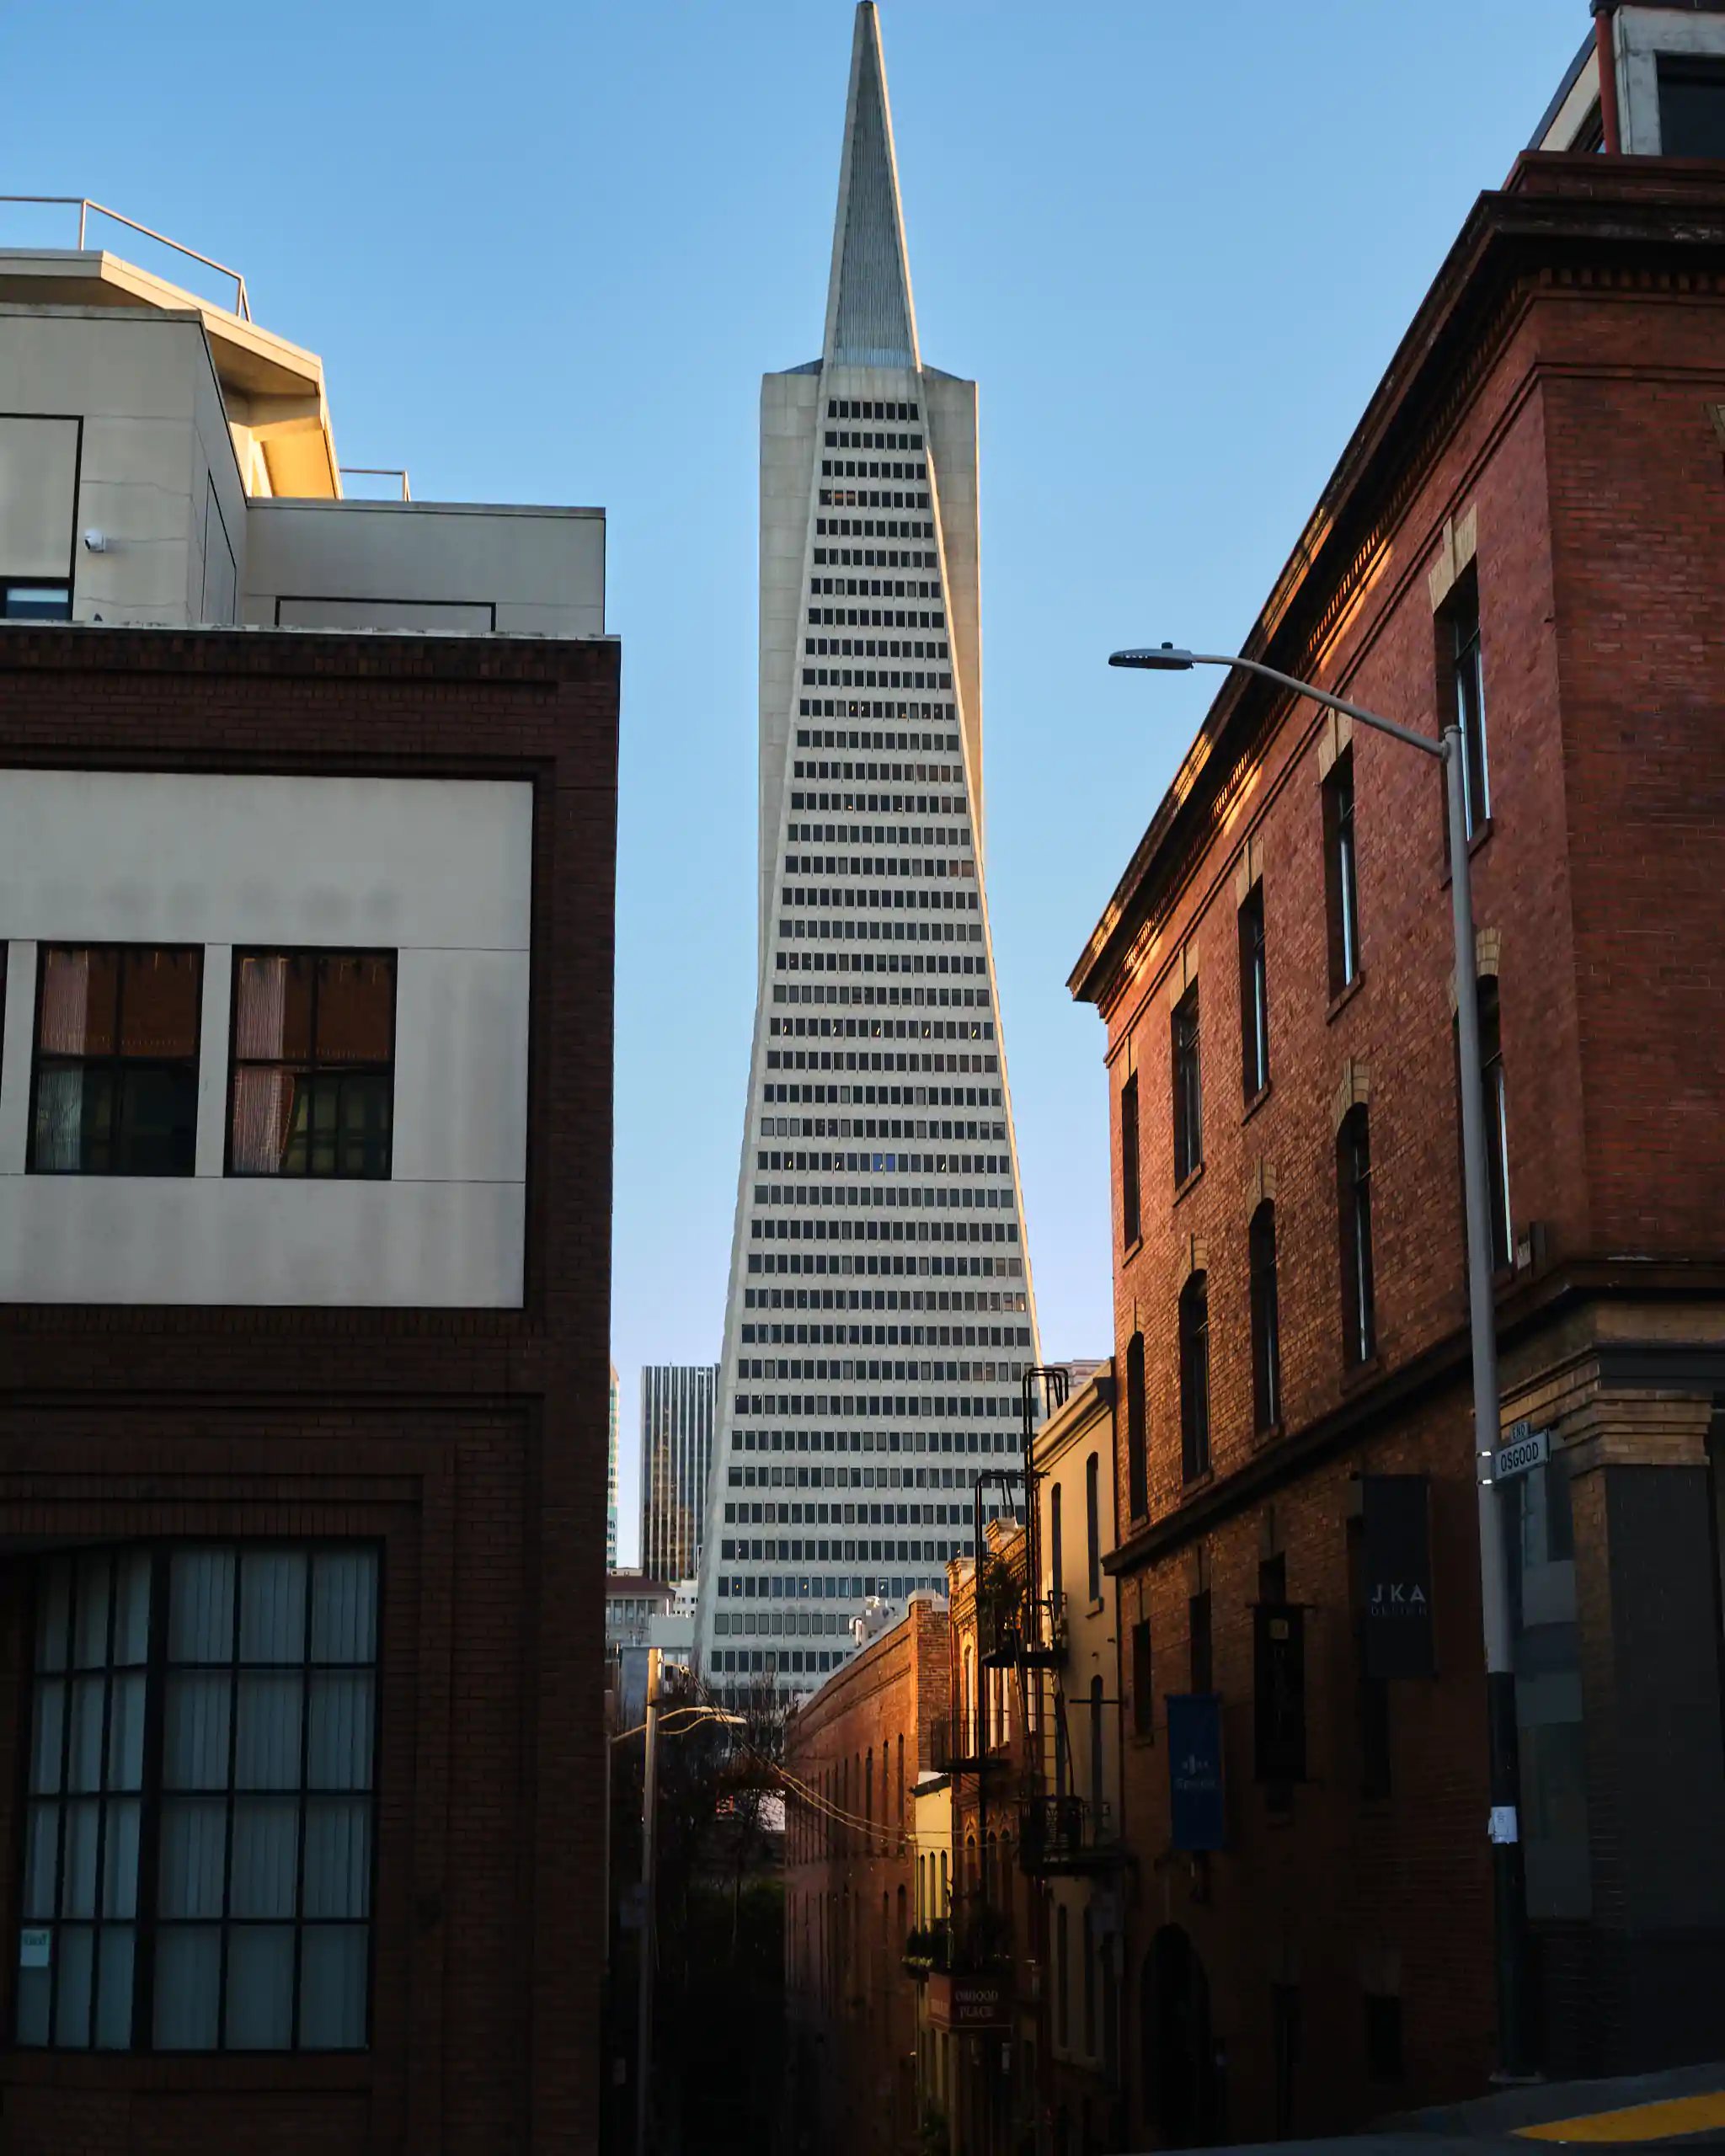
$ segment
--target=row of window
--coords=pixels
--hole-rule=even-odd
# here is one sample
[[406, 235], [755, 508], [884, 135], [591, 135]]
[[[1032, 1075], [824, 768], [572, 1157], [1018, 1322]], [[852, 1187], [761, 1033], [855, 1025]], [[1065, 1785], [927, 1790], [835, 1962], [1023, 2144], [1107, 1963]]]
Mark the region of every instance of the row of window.
[[[835, 576], [811, 576], [809, 587], [811, 596], [939, 600], [943, 594], [937, 580]], [[884, 623], [878, 613], [873, 617], [874, 625], [944, 627], [943, 614], [908, 622], [901, 616]]]
[[[913, 1420], [927, 1418], [989, 1422], [1017, 1419], [1017, 1402], [1005, 1396], [865, 1396], [737, 1393], [734, 1402], [734, 1415], [756, 1419], [798, 1420], [814, 1416], [859, 1419]], [[877, 1382], [948, 1382], [959, 1380], [937, 1376], [932, 1363], [881, 1363]], [[995, 1383], [1017, 1383], [1023, 1366], [1005, 1363], [995, 1364]], [[867, 1381], [859, 1372], [856, 1382]], [[927, 1449], [914, 1443], [913, 1449]]]
[[[737, 1361], [737, 1381], [803, 1380], [841, 1382], [896, 1380], [955, 1382], [1015, 1383], [1021, 1380], [1024, 1365], [1021, 1362], [936, 1360], [908, 1362], [874, 1358], [789, 1358], [743, 1356]], [[917, 1328], [918, 1332], [950, 1333], [954, 1328]], [[931, 1345], [954, 1344], [937, 1339], [926, 1343]], [[1003, 1328], [996, 1327], [996, 1345]]]
[[[843, 1538], [780, 1545], [775, 1559], [747, 1550], [733, 1550], [733, 1562], [853, 1563], [857, 1561], [945, 1564], [964, 1554], [966, 1544], [949, 1536], [940, 1540]], [[861, 1590], [845, 1575], [813, 1574], [798, 1575], [718, 1574], [719, 1600], [857, 1599]]]
[[[875, 733], [859, 728], [798, 728], [795, 744], [799, 748], [815, 748], [958, 753], [959, 745], [957, 734]], [[920, 763], [909, 766], [895, 765], [874, 775], [897, 779], [927, 779], [940, 782], [962, 782], [962, 766], [932, 766]], [[926, 707], [930, 717], [949, 720], [952, 713], [947, 707]], [[818, 712], [812, 714], [808, 699], [802, 703], [802, 716], [820, 715]]]
[[[28, 1160], [29, 1172], [187, 1177], [195, 1172], [204, 953], [200, 946], [40, 945]], [[393, 1086], [396, 957], [393, 953], [237, 949], [232, 955], [227, 1174], [376, 1178], [390, 1175]]]
[[[906, 462], [874, 459], [838, 456], [821, 459], [821, 477], [828, 478], [857, 478], [929, 483], [927, 463], [920, 459]], [[930, 505], [925, 497], [895, 497], [892, 504], [884, 504], [879, 496], [868, 496], [863, 504], [926, 508]], [[852, 501], [863, 499], [855, 493], [846, 489]], [[823, 491], [822, 500], [830, 501], [835, 497]]]
[[[817, 686], [915, 689], [932, 691], [950, 691], [953, 686], [950, 673], [929, 671], [909, 674], [882, 671], [873, 668], [820, 665], [802, 669], [802, 686], [810, 688]], [[877, 656], [915, 659], [916, 653], [876, 646]], [[926, 648], [921, 656], [931, 662], [945, 657], [944, 652]]]
[[[967, 855], [958, 861], [913, 855], [868, 856], [787, 854], [781, 872], [791, 875], [848, 875], [884, 879], [907, 879], [916, 876], [940, 879], [976, 875], [975, 860]], [[971, 841], [969, 828], [962, 825], [954, 829], [921, 825], [900, 828], [905, 835], [897, 842], [915, 846], [932, 846], [968, 848]], [[782, 904], [796, 903], [788, 891], [782, 893]], [[880, 842], [894, 843], [889, 837]]]
[[896, 1018], [888, 1016], [859, 1018], [772, 1016], [769, 1020], [769, 1032], [774, 1038], [930, 1039], [992, 1042], [996, 1035], [992, 1022], [980, 1019]]
[[823, 446], [827, 448], [870, 450], [891, 451], [922, 451], [925, 446], [921, 432], [908, 434], [829, 430], [825, 433]]
[[[1013, 1449], [1015, 1440], [1004, 1432], [905, 1432], [873, 1428], [866, 1431], [738, 1430], [734, 1448], [739, 1454], [766, 1453], [880, 1452], [903, 1455], [971, 1453]], [[775, 1462], [758, 1465], [745, 1460], [729, 1470], [729, 1487], [798, 1487], [830, 1486], [830, 1470], [818, 1465]], [[894, 1483], [895, 1476], [910, 1478], [924, 1471], [906, 1468], [877, 1470], [877, 1482], [884, 1473], [889, 1486], [940, 1486], [937, 1470], [926, 1470], [935, 1481]], [[885, 1403], [889, 1411], [903, 1412], [916, 1406], [916, 1401], [895, 1398]], [[969, 1486], [961, 1472], [960, 1486]]]
[[[743, 1326], [744, 1344], [836, 1344], [898, 1346], [1030, 1346], [1028, 1328], [996, 1326], [838, 1326], [808, 1324]], [[806, 1366], [799, 1361], [766, 1374], [804, 1376]], [[814, 1365], [807, 1365], [806, 1374], [814, 1374]], [[758, 1368], [750, 1374], [763, 1374]], [[996, 1309], [1001, 1299], [995, 1297]]]
[[[712, 1657], [712, 1667], [727, 1673], [763, 1675], [773, 1679], [780, 1672], [823, 1673], [838, 1667], [857, 1651], [853, 1646], [829, 1650], [715, 1650]], [[900, 1598], [906, 1590], [903, 1580], [870, 1582], [870, 1591], [884, 1595], [890, 1590]], [[936, 1582], [911, 1582], [911, 1592], [921, 1584], [936, 1591]], [[722, 1696], [743, 1687], [721, 1687]]]
[[[831, 761], [825, 759], [814, 765], [793, 762], [793, 777], [832, 779], [863, 782], [964, 784], [962, 765], [931, 765], [925, 763]], [[799, 730], [798, 745], [805, 748], [853, 748], [872, 738], [840, 729], [814, 729]], [[908, 798], [895, 803], [906, 813], [964, 814], [964, 797], [959, 796], [955, 805], [926, 800], [916, 804]], [[955, 738], [949, 745], [954, 752], [958, 747]], [[889, 737], [871, 737], [878, 741]]]
[[832, 398], [828, 401], [827, 414], [828, 419], [855, 419], [916, 422], [920, 419], [920, 408], [916, 403], [847, 398]]
[[986, 989], [929, 989], [856, 987], [839, 985], [775, 983], [772, 1000], [776, 1003], [831, 1004], [841, 1006], [950, 1007], [986, 1010], [991, 1005]]
[[[979, 896], [974, 890], [922, 889], [908, 891], [873, 887], [797, 885], [782, 889], [780, 905], [798, 909], [846, 911], [894, 910], [979, 910]], [[943, 879], [948, 868], [974, 871], [974, 862], [912, 862], [907, 872]], [[780, 932], [793, 936], [799, 931], [783, 928]]]
[[[809, 627], [855, 627], [905, 630], [943, 631], [946, 626], [943, 611], [846, 607], [812, 606], [807, 611]], [[946, 655], [943, 646], [939, 655]]]
[[[949, 658], [949, 648], [944, 640], [898, 641], [881, 638], [819, 636], [804, 638], [805, 657], [840, 657], [926, 661], [947, 661]], [[805, 683], [813, 684], [805, 670]], [[919, 681], [906, 686], [926, 686]], [[826, 680], [824, 672], [818, 678]]]
[[[811, 972], [856, 972], [916, 974], [984, 974], [987, 964], [980, 955], [952, 953], [852, 953], [778, 952], [775, 960], [776, 969]], [[874, 1000], [898, 995], [900, 1001], [914, 1001], [921, 991], [881, 991]], [[859, 992], [852, 989], [850, 1000], [856, 1001]]]
[[[1005, 1173], [1011, 1170], [1008, 1155], [961, 1155], [886, 1153], [789, 1152], [776, 1150], [758, 1152], [757, 1169], [847, 1172], [869, 1174], [945, 1172], [969, 1175]], [[772, 1201], [802, 1203], [811, 1202], [800, 1194], [798, 1198]]]
[[[800, 1502], [793, 1506], [737, 1501], [726, 1503], [724, 1515], [726, 1525], [772, 1524], [792, 1520], [798, 1525], [895, 1524], [916, 1526], [961, 1524], [971, 1515], [971, 1501], [968, 1496], [961, 1501], [914, 1501], [895, 1503], [857, 1500]], [[800, 1544], [793, 1548], [768, 1546], [766, 1556], [803, 1556]], [[734, 1545], [727, 1541], [722, 1552], [726, 1558], [739, 1553]], [[760, 1556], [761, 1550], [745, 1546], [739, 1554]]]
[[[918, 1139], [1005, 1139], [1006, 1131], [1003, 1123], [954, 1119], [768, 1117], [762, 1119], [761, 1134], [764, 1137]], [[1006, 1161], [1002, 1159], [1001, 1172], [1006, 1171]]]
[[[820, 566], [939, 570], [938, 555], [932, 551], [892, 548], [816, 546], [813, 551], [813, 563]], [[842, 525], [847, 527], [850, 520], [818, 518], [817, 530], [825, 535], [830, 528], [836, 536]], [[907, 529], [903, 536], [932, 536], [932, 527], [923, 526], [915, 535]], [[866, 531], [857, 536], [870, 536]], [[889, 536], [884, 532], [873, 536]]]
[[[763, 1309], [846, 1310], [863, 1309], [930, 1311], [1025, 1312], [1028, 1299], [1023, 1289], [828, 1289], [761, 1291], [757, 1304], [755, 1289], [747, 1291], [745, 1307]], [[820, 1329], [800, 1324], [795, 1328], [798, 1339], [814, 1338]], [[1028, 1328], [1018, 1331], [1017, 1345], [1029, 1346]], [[752, 1337], [759, 1339], [767, 1329], [764, 1327]], [[750, 1327], [745, 1326], [744, 1338], [750, 1338]], [[782, 1292], [793, 1299], [781, 1300]]]

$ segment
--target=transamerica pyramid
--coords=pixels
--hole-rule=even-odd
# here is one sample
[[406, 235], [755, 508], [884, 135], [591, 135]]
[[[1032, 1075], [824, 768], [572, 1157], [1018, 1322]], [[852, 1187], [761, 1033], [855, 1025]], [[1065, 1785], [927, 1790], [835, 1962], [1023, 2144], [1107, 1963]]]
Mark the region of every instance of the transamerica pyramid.
[[1018, 1379], [1039, 1356], [983, 871], [976, 384], [921, 364], [875, 7], [857, 11], [822, 357], [763, 380], [761, 401], [758, 991], [698, 1604], [697, 1659], [710, 1684], [811, 1689], [857, 1648], [852, 1626], [873, 1599], [900, 1614], [911, 1592], [944, 1589], [944, 1562], [969, 1545], [976, 1476], [1013, 1465], [1022, 1444]]

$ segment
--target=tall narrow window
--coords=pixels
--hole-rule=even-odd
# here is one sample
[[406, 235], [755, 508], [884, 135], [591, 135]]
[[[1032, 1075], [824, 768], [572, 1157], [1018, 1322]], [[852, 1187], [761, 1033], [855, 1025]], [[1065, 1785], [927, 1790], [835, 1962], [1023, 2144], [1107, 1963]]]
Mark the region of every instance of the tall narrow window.
[[44, 1944], [18, 1972], [18, 2041], [25, 2046], [129, 2050], [326, 2050], [361, 2047], [366, 2041], [371, 1850], [377, 1562], [371, 1549], [203, 1545], [77, 1552], [47, 1562], [39, 1588], [22, 1919]]
[[1173, 1011], [1172, 1022], [1173, 1129], [1173, 1172], [1177, 1188], [1203, 1164], [1202, 1103], [1199, 1050], [1199, 1011], [1198, 985], [1194, 983], [1186, 992]]
[[1261, 881], [1254, 885], [1238, 911], [1243, 1094], [1248, 1104], [1261, 1093], [1269, 1081], [1268, 990], [1263, 888]]
[[1097, 2050], [1097, 1983], [1095, 1928], [1092, 1904], [1087, 1900], [1082, 1916], [1082, 1963], [1083, 2041], [1085, 2055], [1093, 2057]]
[[1370, 1136], [1367, 1108], [1358, 1103], [1344, 1116], [1337, 1140], [1338, 1198], [1341, 1253], [1344, 1359], [1348, 1367], [1357, 1367], [1371, 1358], [1376, 1348], [1372, 1238]]
[[1323, 783], [1322, 792], [1324, 835], [1330, 993], [1337, 996], [1358, 977], [1360, 963], [1353, 753], [1351, 747], [1339, 755]]
[[1455, 714], [1461, 737], [1466, 835], [1471, 841], [1491, 815], [1477, 575], [1471, 565], [1456, 583], [1445, 609], [1444, 620], [1450, 637]]
[[1179, 1329], [1183, 1477], [1188, 1483], [1207, 1471], [1210, 1465], [1210, 1368], [1207, 1276], [1200, 1271], [1190, 1275], [1179, 1299]]
[[195, 1168], [202, 953], [197, 947], [117, 945], [43, 946], [40, 956], [38, 1033], [34, 1075], [29, 1167], [33, 1172], [140, 1176], [191, 1175]]
[[1099, 1512], [1099, 1457], [1092, 1453], [1086, 1461], [1087, 1584], [1087, 1600], [1093, 1605], [1100, 1601], [1102, 1595], [1102, 1580]]
[[1089, 1699], [1090, 1798], [1093, 1816], [1099, 1822], [1105, 1805], [1104, 1708], [1104, 1688], [1103, 1678], [1098, 1674], [1091, 1679]]
[[233, 988], [233, 1046], [229, 1171], [235, 1176], [278, 1175], [323, 1178], [387, 1178], [391, 1171], [394, 1043], [395, 958], [393, 953], [237, 951]]
[[1140, 1239], [1141, 1229], [1139, 1140], [1139, 1101], [1137, 1073], [1134, 1073], [1125, 1082], [1121, 1092], [1120, 1150], [1123, 1245], [1129, 1248]]
[[1146, 1374], [1145, 1346], [1141, 1333], [1135, 1332], [1128, 1345], [1126, 1361], [1128, 1485], [1130, 1513], [1134, 1521], [1146, 1518], [1148, 1511]]
[[1191, 1691], [1195, 1694], [1207, 1693], [1214, 1689], [1213, 1673], [1211, 1596], [1206, 1588], [1188, 1599], [1189, 1682]]
[[1154, 1677], [1151, 1622], [1147, 1618], [1141, 1618], [1134, 1624], [1131, 1635], [1131, 1655], [1134, 1734], [1143, 1738], [1154, 1734]]
[[1255, 1431], [1261, 1436], [1279, 1427], [1282, 1418], [1279, 1364], [1279, 1339], [1275, 1207], [1268, 1198], [1256, 1209], [1249, 1225], [1248, 1246]]
[[1050, 1566], [1052, 1589], [1057, 1608], [1064, 1592], [1063, 1514], [1062, 1486], [1057, 1481], [1050, 1486]]
[[1064, 1902], [1057, 1906], [1055, 1924], [1056, 1938], [1055, 1972], [1057, 2041], [1064, 2049], [1070, 2045], [1070, 1953], [1068, 1908]]

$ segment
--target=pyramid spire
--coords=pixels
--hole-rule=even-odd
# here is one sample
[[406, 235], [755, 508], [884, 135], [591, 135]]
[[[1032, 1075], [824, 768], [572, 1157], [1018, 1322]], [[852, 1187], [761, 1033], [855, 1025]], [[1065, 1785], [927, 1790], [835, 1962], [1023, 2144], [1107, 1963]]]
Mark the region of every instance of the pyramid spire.
[[919, 360], [877, 9], [871, 0], [862, 0], [857, 11], [824, 351], [825, 363], [916, 367]]

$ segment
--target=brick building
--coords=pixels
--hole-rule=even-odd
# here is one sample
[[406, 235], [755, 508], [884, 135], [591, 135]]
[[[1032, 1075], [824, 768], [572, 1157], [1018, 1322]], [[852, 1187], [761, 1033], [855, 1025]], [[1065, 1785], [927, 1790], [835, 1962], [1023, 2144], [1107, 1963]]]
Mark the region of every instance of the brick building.
[[798, 2150], [839, 2148], [848, 2156], [913, 2156], [919, 2145], [916, 1988], [905, 1965], [919, 1896], [914, 1834], [917, 1785], [932, 1774], [950, 1691], [948, 1614], [936, 1597], [912, 1594], [903, 1618], [878, 1636], [792, 1713], [786, 1729], [785, 1760], [791, 1786], [786, 1819], [786, 1991], [791, 2041], [790, 2119]]
[[0, 1988], [0, 2105], [8, 2149], [465, 2151], [595, 2145], [617, 647], [602, 638], [602, 516], [344, 500], [318, 361], [251, 322], [83, 248], [1, 260], [0, 622], [0, 1920], [16, 1945]]
[[[1725, 2040], [1725, 1791], [1717, 1534], [1725, 1366], [1725, 1016], [1717, 965], [1725, 873], [1725, 648], [1714, 632], [1725, 554], [1725, 165], [1662, 157], [1530, 154], [1470, 216], [1247, 643], [1248, 654], [1429, 733], [1456, 711], [1467, 729], [1486, 1103], [1492, 1129], [1503, 1418], [1551, 1432], [1551, 1459], [1500, 1492], [1514, 1513], [1522, 1830], [1541, 2063], [1556, 2075], [1717, 2056]], [[1138, 1864], [1127, 1939], [1126, 2047], [1131, 2135], [1164, 2143], [1339, 2130], [1406, 2105], [1481, 2089], [1495, 2051], [1482, 1666], [1442, 796], [1426, 758], [1230, 674], [1071, 981], [1107, 1020], [1114, 1168], [1119, 1632], [1130, 1639], [1124, 1802]], [[1220, 1700], [1221, 1846], [1178, 1849], [1171, 1806], [1167, 1700]], [[1367, 1642], [1381, 1524], [1397, 1509], [1429, 1606], [1429, 1674], [1385, 1677]], [[1627, 9], [1619, 50], [1659, 11]]]

